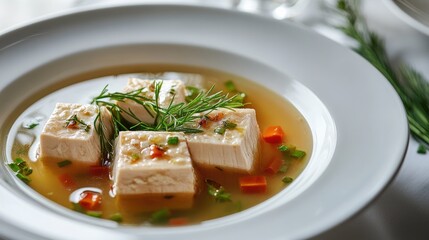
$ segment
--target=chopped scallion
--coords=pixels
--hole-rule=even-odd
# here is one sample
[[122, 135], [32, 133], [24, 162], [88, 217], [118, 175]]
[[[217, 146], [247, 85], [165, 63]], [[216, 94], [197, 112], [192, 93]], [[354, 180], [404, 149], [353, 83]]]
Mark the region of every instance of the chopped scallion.
[[226, 130], [224, 126], [219, 126], [215, 128], [214, 131], [216, 133], [222, 135], [224, 134]]
[[214, 197], [215, 201], [218, 202], [230, 202], [231, 200], [231, 194], [227, 192], [226, 191], [223, 186], [216, 182], [212, 180], [208, 179], [206, 179], [206, 183], [208, 188], [208, 194]]
[[32, 129], [39, 125], [39, 122], [34, 122], [34, 121], [27, 124], [24, 124], [23, 127], [27, 129]]
[[225, 86], [228, 91], [232, 92], [237, 90], [235, 85], [232, 80], [227, 80], [229, 81], [225, 82]]
[[293, 150], [295, 151], [291, 152], [291, 156], [295, 158], [303, 158], [306, 154], [306, 152], [301, 150]]
[[293, 180], [293, 178], [286, 176], [282, 179], [282, 182], [288, 184], [292, 182]]
[[179, 139], [176, 135], [175, 137], [169, 137], [167, 141], [168, 145], [177, 145], [179, 143]]
[[85, 213], [89, 216], [97, 218], [101, 218], [102, 216], [102, 212], [100, 211], [88, 211]]
[[280, 152], [285, 152], [289, 151], [289, 147], [286, 145], [283, 144], [279, 146], [278, 149]]
[[167, 223], [169, 219], [171, 216], [171, 212], [167, 209], [162, 209], [152, 214], [150, 219], [149, 222], [153, 224], [163, 224]]
[[116, 213], [110, 216], [110, 220], [114, 221], [119, 223], [123, 221], [123, 218], [121, 214], [120, 213]]
[[31, 180], [26, 175], [19, 173], [17, 173], [16, 176], [25, 183], [28, 184]]
[[12, 171], [14, 172], [18, 172], [20, 169], [20, 167], [15, 163], [12, 163], [8, 164]]
[[13, 163], [9, 163], [8, 165], [18, 178], [24, 182], [24, 183], [28, 184], [31, 180], [28, 176], [31, 174], [32, 174], [33, 171], [22, 158], [16, 158]]
[[223, 124], [224, 128], [228, 129], [232, 129], [236, 128], [237, 124], [234, 123], [229, 121], [224, 121]]

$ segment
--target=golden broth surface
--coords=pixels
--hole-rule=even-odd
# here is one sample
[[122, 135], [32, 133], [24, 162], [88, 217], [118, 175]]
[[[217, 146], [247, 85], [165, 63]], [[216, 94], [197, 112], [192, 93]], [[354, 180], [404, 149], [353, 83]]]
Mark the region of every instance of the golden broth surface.
[[[177, 68], [173, 71], [183, 72], [172, 76], [177, 76], [185, 78], [193, 78], [198, 77], [204, 80], [205, 87], [216, 83], [217, 90], [226, 90], [221, 88], [227, 80], [233, 80], [238, 90], [247, 93], [246, 102], [252, 103], [247, 106], [256, 110], [258, 123], [262, 132], [267, 126], [278, 125], [282, 127], [285, 133], [285, 143], [293, 145], [307, 153], [303, 159], [294, 159], [288, 160], [289, 166], [285, 173], [278, 173], [273, 175], [265, 174], [264, 170], [273, 157], [281, 155], [275, 146], [262, 142], [262, 158], [256, 175], [266, 175], [267, 183], [267, 189], [266, 193], [250, 194], [245, 194], [240, 191], [238, 178], [243, 175], [227, 173], [219, 170], [211, 170], [197, 169], [201, 182], [208, 178], [220, 183], [231, 195], [232, 202], [216, 202], [207, 192], [205, 184], [201, 184], [192, 209], [186, 210], [171, 211], [173, 217], [186, 217], [191, 224], [228, 215], [254, 206], [268, 199], [289, 185], [282, 182], [283, 177], [288, 176], [294, 179], [302, 172], [307, 163], [312, 151], [312, 141], [310, 129], [306, 121], [293, 105], [283, 98], [264, 87], [248, 80], [232, 75], [215, 71], [200, 69]], [[152, 212], [142, 212], [138, 210], [138, 203], [112, 196], [111, 191], [112, 182], [107, 173], [95, 174], [83, 173], [75, 173], [77, 166], [71, 165], [61, 168], [54, 164], [45, 164], [40, 160], [31, 156], [39, 143], [35, 140], [40, 132], [46, 119], [42, 119], [39, 126], [32, 129], [19, 128], [12, 149], [12, 158], [22, 157], [33, 170], [30, 186], [45, 197], [67, 208], [73, 209], [70, 199], [70, 194], [77, 189], [89, 187], [100, 189], [102, 193], [102, 202], [101, 207], [102, 217], [108, 219], [114, 214], [119, 213], [123, 216], [123, 224], [146, 224]], [[156, 74], [144, 74], [145, 76], [160, 77], [169, 75], [161, 72], [161, 69], [153, 68], [149, 72], [160, 72]], [[64, 177], [73, 179], [71, 184], [64, 184]], [[27, 119], [38, 116], [37, 111], [30, 113]], [[99, 92], [103, 89], [104, 85], [99, 85]], [[83, 96], [89, 99], [94, 96]], [[17, 122], [20, 125], [26, 124]]]

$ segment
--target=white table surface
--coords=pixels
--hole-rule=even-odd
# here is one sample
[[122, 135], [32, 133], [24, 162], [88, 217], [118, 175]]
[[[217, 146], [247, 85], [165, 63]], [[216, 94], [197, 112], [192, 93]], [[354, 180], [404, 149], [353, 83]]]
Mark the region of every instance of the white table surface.
[[[415, 140], [411, 139], [405, 159], [399, 172], [394, 180], [378, 198], [354, 217], [314, 239], [429, 239], [429, 154], [421, 155], [416, 152], [418, 145]], [[404, 23], [385, 6], [381, 0], [363, 0], [363, 11], [371, 28], [385, 38], [389, 55], [396, 62], [403, 61], [413, 66], [429, 79], [429, 37], [421, 33]], [[74, 7], [77, 4], [83, 5], [91, 2], [100, 2], [104, 0], [0, 0], [0, 31], [16, 24], [24, 23], [42, 15]], [[320, 9], [321, 0], [311, 0], [300, 16], [295, 17], [295, 21], [303, 23], [332, 38], [338, 40], [343, 39], [325, 25], [326, 16]], [[227, 8], [232, 0], [189, 0], [188, 2], [195, 2], [214, 5]], [[246, 9], [243, 4], [241, 8], [251, 12], [251, 7]], [[254, 0], [241, 0], [249, 2]]]

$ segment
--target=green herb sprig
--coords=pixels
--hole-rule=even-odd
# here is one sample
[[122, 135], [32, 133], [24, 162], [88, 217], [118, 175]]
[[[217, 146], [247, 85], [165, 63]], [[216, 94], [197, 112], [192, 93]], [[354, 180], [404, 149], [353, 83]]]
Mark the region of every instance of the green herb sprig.
[[336, 6], [337, 11], [344, 17], [345, 21], [343, 25], [337, 27], [348, 36], [356, 41], [359, 45], [353, 49], [366, 59], [384, 75], [394, 88], [400, 97], [404, 105], [406, 112], [408, 121], [412, 136], [418, 141], [424, 144], [427, 149], [429, 149], [429, 85], [425, 78], [410, 66], [404, 65], [396, 71], [387, 56], [384, 42], [377, 34], [369, 30], [364, 19], [360, 13], [359, 8], [359, 1], [343, 0], [338, 0]]
[[[232, 109], [244, 106], [245, 104], [235, 101], [235, 95], [231, 97], [221, 91], [213, 93], [214, 85], [207, 92], [201, 91], [186, 103], [180, 103], [174, 104], [175, 93], [167, 107], [162, 107], [159, 102], [162, 81], [158, 81], [154, 83], [154, 98], [150, 99], [141, 95], [143, 88], [127, 93], [121, 93], [117, 92], [111, 93], [108, 92], [108, 86], [104, 87], [100, 94], [93, 99], [92, 103], [100, 107], [104, 106], [112, 115], [114, 137], [118, 137], [119, 131], [163, 131], [193, 133], [203, 132], [195, 121], [200, 118], [199, 114], [213, 111], [221, 108]], [[153, 123], [142, 122], [130, 109], [124, 109], [117, 104], [117, 101], [124, 101], [126, 100], [132, 101], [145, 108], [154, 119]], [[103, 124], [101, 110], [94, 121], [95, 130], [99, 134], [100, 138], [102, 152], [108, 155], [112, 147], [111, 141], [106, 135], [106, 126]], [[127, 115], [136, 121], [136, 124], [131, 124], [123, 119], [123, 115]]]
[[214, 198], [216, 202], [230, 202], [231, 200], [231, 194], [227, 192], [226, 191], [224, 187], [218, 183], [212, 180], [208, 179], [205, 180], [208, 188], [208, 194]]

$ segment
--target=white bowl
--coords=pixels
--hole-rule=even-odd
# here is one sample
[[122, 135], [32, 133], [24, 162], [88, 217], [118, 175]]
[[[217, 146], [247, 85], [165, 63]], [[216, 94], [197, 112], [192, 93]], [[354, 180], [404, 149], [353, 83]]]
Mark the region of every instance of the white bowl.
[[[23, 183], [12, 177], [5, 165], [1, 164], [0, 199], [0, 232], [8, 237], [20, 239], [208, 239], [300, 239], [314, 236], [342, 222], [360, 210], [378, 195], [394, 176], [402, 161], [408, 141], [408, 127], [402, 103], [385, 78], [367, 62], [351, 51], [319, 35], [300, 26], [243, 13], [205, 7], [170, 5], [133, 5], [84, 10], [46, 19], [4, 33], [0, 38], [0, 70], [2, 77], [0, 84], [0, 118], [3, 159], [10, 159], [11, 139], [6, 135], [17, 130], [10, 125], [34, 99], [42, 98], [51, 92], [82, 80], [77, 75], [111, 67], [156, 64], [186, 65], [215, 69], [241, 76], [265, 85], [291, 102], [304, 116], [310, 125], [314, 142], [312, 156], [306, 169], [294, 183], [270, 199], [252, 208], [236, 214], [195, 225], [177, 228], [123, 227], [111, 222], [90, 218], [63, 208], [45, 199]], [[75, 99], [81, 96], [77, 93], [66, 98]]]

